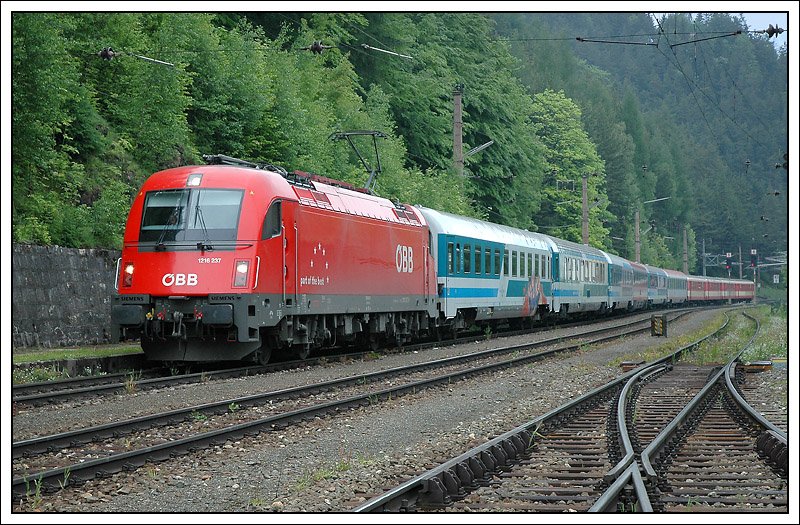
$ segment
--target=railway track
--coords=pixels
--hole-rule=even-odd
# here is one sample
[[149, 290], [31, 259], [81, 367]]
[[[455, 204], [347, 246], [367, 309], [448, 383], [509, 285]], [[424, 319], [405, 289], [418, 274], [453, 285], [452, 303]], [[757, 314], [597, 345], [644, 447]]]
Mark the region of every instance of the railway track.
[[725, 367], [673, 363], [702, 342], [698, 341], [655, 362], [627, 374], [574, 401], [448, 461], [356, 507], [354, 512], [396, 512], [421, 510], [472, 511], [670, 512], [703, 510], [712, 512], [749, 510], [786, 512], [788, 495], [786, 438], [778, 429], [748, 405], [734, 386], [736, 364], [742, 348]]
[[[31, 483], [36, 483], [44, 492], [125, 469], [133, 469], [149, 461], [156, 461], [204, 447], [264, 431], [274, 430], [312, 418], [321, 417], [440, 385], [445, 385], [461, 379], [510, 367], [519, 366], [563, 352], [648, 330], [650, 326], [636, 327], [649, 320], [627, 323], [628, 328], [609, 327], [568, 338], [561, 337], [533, 343], [503, 347], [481, 352], [377, 372], [368, 376], [361, 375], [323, 383], [218, 402], [49, 436], [42, 436], [13, 443], [14, 471], [13, 492], [16, 497], [30, 490]], [[147, 436], [154, 433], [147, 430], [160, 425], [174, 425], [169, 432], [159, 431], [158, 443]], [[617, 331], [614, 335], [597, 336], [601, 332]], [[390, 382], [390, 387], [377, 389], [373, 387], [379, 380], [381, 388]], [[333, 392], [325, 399], [320, 398], [320, 392]], [[544, 346], [553, 347], [539, 352], [530, 351]], [[278, 405], [278, 400], [296, 400]], [[266, 407], [250, 411], [248, 407]]]
[[[14, 385], [12, 389], [12, 403], [17, 406], [41, 406], [86, 398], [171, 387], [181, 385], [202, 383], [207, 381], [243, 377], [308, 366], [316, 366], [333, 361], [345, 359], [364, 359], [372, 355], [371, 350], [362, 352], [345, 352], [315, 356], [302, 360], [291, 360], [273, 363], [265, 366], [238, 366], [231, 368], [205, 370], [193, 373], [177, 374], [169, 368], [161, 367], [146, 370], [123, 372], [98, 376], [69, 378], [69, 379]], [[428, 342], [405, 346], [395, 351], [412, 352], [446, 344], [459, 344], [485, 339], [485, 334], [467, 334], [457, 339], [444, 342]], [[550, 326], [544, 326], [529, 330], [503, 332], [503, 337], [536, 333], [551, 330]], [[560, 328], [584, 326], [582, 321], [556, 325]], [[636, 323], [649, 322], [649, 318], [624, 322], [619, 326], [630, 326]], [[672, 310], [671, 314], [691, 311], [690, 309]], [[636, 318], [642, 314], [633, 314]]]

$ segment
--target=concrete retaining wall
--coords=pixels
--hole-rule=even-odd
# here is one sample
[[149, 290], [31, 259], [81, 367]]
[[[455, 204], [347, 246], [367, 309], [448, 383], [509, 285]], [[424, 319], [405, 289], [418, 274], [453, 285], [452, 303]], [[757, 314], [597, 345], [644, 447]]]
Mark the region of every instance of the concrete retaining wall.
[[110, 342], [110, 328], [111, 298], [114, 294], [116, 262], [120, 255], [120, 251], [97, 249], [75, 249], [56, 246], [14, 245], [12, 251], [12, 343], [14, 348], [41, 347], [56, 347], [97, 344]]

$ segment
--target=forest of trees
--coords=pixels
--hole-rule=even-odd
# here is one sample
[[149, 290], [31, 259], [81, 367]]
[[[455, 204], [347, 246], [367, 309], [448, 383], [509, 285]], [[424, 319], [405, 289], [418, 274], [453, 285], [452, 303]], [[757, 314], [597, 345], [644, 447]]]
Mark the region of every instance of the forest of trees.
[[[656, 20], [644, 13], [216, 13], [48, 13], [13, 13], [12, 24], [12, 230], [14, 242], [119, 248], [129, 205], [147, 176], [156, 170], [202, 161], [202, 154], [219, 153], [315, 173], [363, 185], [368, 173], [348, 144], [329, 137], [343, 130], [379, 130], [387, 136], [377, 141], [382, 169], [374, 191], [382, 196], [485, 219], [581, 242], [581, 180], [588, 176], [591, 244], [632, 259], [634, 251], [633, 213], [639, 209], [642, 224], [642, 261], [681, 270], [684, 227], [689, 233], [690, 271], [698, 272], [701, 241], [710, 254], [757, 248], [762, 255], [788, 249], [788, 170], [778, 167], [788, 149], [788, 60], [786, 47], [776, 50], [765, 34], [752, 31], [740, 16], [671, 14]], [[463, 151], [494, 141], [490, 146], [466, 158], [463, 178], [453, 168], [453, 90], [463, 85]], [[309, 47], [317, 40], [325, 46], [316, 52]], [[358, 145], [370, 154], [371, 142]]]

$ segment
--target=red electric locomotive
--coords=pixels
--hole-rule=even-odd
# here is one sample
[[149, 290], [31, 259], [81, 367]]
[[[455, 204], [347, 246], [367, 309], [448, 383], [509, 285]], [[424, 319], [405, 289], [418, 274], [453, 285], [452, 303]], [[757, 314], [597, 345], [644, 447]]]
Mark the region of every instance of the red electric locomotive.
[[411, 206], [394, 203], [347, 184], [299, 172], [289, 174], [279, 168], [218, 155], [205, 157], [210, 165], [179, 167], [155, 173], [147, 180], [134, 201], [126, 225], [112, 313], [117, 336], [141, 338], [142, 347], [149, 359], [168, 361], [213, 361], [251, 359], [265, 364], [274, 350], [289, 350], [303, 359], [313, 347], [359, 340], [376, 344], [386, 337], [401, 343], [428, 329], [430, 319], [436, 315], [436, 287], [428, 230], [422, 215]]

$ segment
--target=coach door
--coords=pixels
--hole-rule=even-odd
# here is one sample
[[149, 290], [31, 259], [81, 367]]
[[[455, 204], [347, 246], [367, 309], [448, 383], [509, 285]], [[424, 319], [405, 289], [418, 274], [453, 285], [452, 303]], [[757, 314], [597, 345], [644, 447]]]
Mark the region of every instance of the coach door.
[[[450, 318], [455, 316], [456, 310], [455, 301], [448, 301], [453, 296], [451, 292], [453, 286], [455, 286], [456, 260], [456, 240], [451, 236], [440, 236], [444, 240], [440, 244], [440, 254], [444, 253], [444, 257], [440, 257], [439, 270], [439, 275], [445, 277], [438, 280], [439, 294], [442, 305], [442, 309], [446, 317]], [[447, 305], [452, 302], [453, 303], [452, 310]]]

